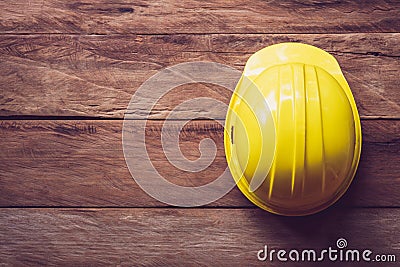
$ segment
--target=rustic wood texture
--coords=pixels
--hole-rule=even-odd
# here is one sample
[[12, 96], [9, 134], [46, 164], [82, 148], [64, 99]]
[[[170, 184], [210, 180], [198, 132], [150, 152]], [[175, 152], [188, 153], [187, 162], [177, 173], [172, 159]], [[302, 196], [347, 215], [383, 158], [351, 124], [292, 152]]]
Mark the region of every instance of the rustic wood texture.
[[[125, 112], [131, 97], [144, 81], [163, 68], [179, 63], [191, 61], [213, 61], [229, 65], [241, 71], [248, 57], [256, 51], [270, 44], [289, 41], [309, 43], [331, 52], [338, 60], [354, 94], [361, 116], [371, 116], [400, 118], [400, 95], [398, 94], [400, 61], [400, 34], [380, 34], [312, 34], [234, 35], [228, 34], [182, 35], [87, 36], [56, 35], [0, 36], [0, 76], [2, 93], [0, 97], [0, 116], [32, 115], [37, 116], [81, 116], [122, 118]], [[165, 118], [169, 112], [182, 101], [201, 96], [210, 97], [228, 104], [231, 94], [229, 90], [212, 86], [189, 85], [176, 88], [160, 100], [152, 112], [150, 118]], [[193, 109], [188, 108], [187, 112], [194, 112], [199, 116], [224, 119], [226, 113], [225, 109], [200, 108], [193, 107]], [[127, 110], [137, 119], [146, 118], [136, 110]], [[185, 113], [181, 118], [188, 118]]]
[[[0, 125], [0, 137], [2, 141], [2, 149], [0, 169], [0, 206], [118, 206], [133, 207], [164, 206], [164, 204], [153, 199], [140, 189], [131, 176], [126, 166], [121, 141], [122, 121], [3, 121]], [[400, 167], [396, 163], [400, 150], [400, 120], [362, 120], [363, 144], [361, 161], [357, 175], [349, 191], [340, 203], [346, 206], [365, 206], [370, 207], [383, 206], [400, 207]], [[211, 158], [212, 165], [200, 172], [192, 173], [180, 170], [168, 162], [161, 145], [161, 130], [164, 122], [155, 121], [147, 123], [146, 136], [146, 143], [150, 159], [161, 175], [172, 182], [185, 186], [197, 186], [208, 183], [217, 178], [227, 167], [223, 146], [223, 127], [215, 121], [193, 121], [185, 126], [180, 134], [180, 145], [183, 155], [192, 161], [199, 157], [199, 142], [204, 138], [211, 138], [216, 142], [217, 152], [215, 159]], [[240, 195], [239, 190], [234, 189], [231, 193], [210, 206], [244, 207], [253, 205]], [[172, 135], [178, 131], [178, 123], [164, 129], [166, 134]], [[134, 174], [140, 175], [149, 170], [140, 165]], [[129, 145], [131, 149], [127, 157], [133, 153], [138, 144]], [[135, 135], [139, 131], [134, 129]]]
[[[42, 265], [46, 264], [57, 265], [98, 265], [105, 266], [114, 265], [129, 266], [133, 265], [150, 266], [234, 266], [242, 264], [248, 266], [290, 266], [307, 263], [280, 262], [276, 259], [272, 262], [257, 262], [257, 252], [266, 245], [271, 249], [315, 249], [319, 251], [329, 247], [336, 248], [336, 239], [341, 238], [347, 239], [349, 249], [371, 249], [374, 254], [400, 254], [399, 230], [399, 209], [334, 209], [312, 216], [300, 218], [282, 217], [266, 213], [259, 209], [0, 209], [0, 258], [3, 263], [13, 265]], [[353, 266], [355, 262], [334, 262], [324, 261], [323, 265]], [[397, 266], [396, 263], [378, 263], [384, 266]], [[357, 264], [365, 267], [365, 261]]]
[[255, 0], [249, 4], [246, 0], [234, 1], [213, 0], [205, 2], [192, 0], [182, 1], [175, 0], [149, 1], [124, 1], [112, 2], [103, 0], [95, 1], [64, 1], [58, 0], [44, 1], [38, 0], [17, 2], [10, 0], [0, 1], [1, 18], [0, 23], [0, 33], [86, 33], [90, 34], [129, 33], [157, 34], [170, 33], [294, 33], [372, 32], [400, 32], [400, 20], [399, 16], [400, 6], [399, 1], [364, 1], [360, 2], [348, 1], [269, 1]]
[[[400, 1], [317, 1], [313, 0], [255, 1], [192, 0], [130, 1], [81, 0], [77, 1], [43, 0], [18, 1], [4, 0], [0, 2], [0, 266], [40, 266], [44, 265], [79, 266], [293, 266], [291, 263], [257, 262], [256, 253], [265, 245], [275, 248], [298, 249], [335, 247], [336, 240], [341, 237], [348, 239], [349, 248], [370, 249], [377, 253], [396, 254], [398, 263], [400, 259], [400, 110]], [[322, 48], [336, 57], [353, 92], [362, 121], [363, 146], [360, 164], [354, 181], [346, 194], [332, 207], [315, 215], [296, 218], [272, 215], [255, 207], [235, 188], [223, 198], [204, 207], [187, 209], [170, 207], [153, 199], [138, 187], [128, 171], [122, 150], [121, 136], [124, 114], [129, 114], [135, 123], [148, 119], [146, 131], [147, 148], [153, 163], [161, 173], [177, 185], [194, 186], [208, 183], [226, 168], [223, 147], [223, 127], [206, 117], [224, 120], [226, 109], [209, 106], [191, 106], [177, 112], [177, 119], [200, 118], [187, 124], [179, 135], [182, 152], [191, 161], [199, 157], [199, 142], [204, 138], [214, 139], [218, 153], [209, 168], [198, 173], [187, 173], [172, 166], [165, 157], [160, 142], [162, 122], [179, 103], [197, 97], [208, 97], [227, 103], [232, 95], [228, 89], [207, 84], [193, 84], [177, 87], [162, 98], [148, 117], [143, 116], [143, 109], [127, 110], [130, 98], [145, 80], [166, 67], [189, 61], [210, 61], [226, 64], [240, 71], [251, 54], [266, 46], [281, 42], [302, 42]], [[179, 121], [175, 121], [165, 129], [167, 134], [174, 135]], [[395, 266], [399, 264], [382, 263], [378, 266]], [[354, 264], [341, 262], [340, 267]], [[321, 266], [332, 265], [325, 261]]]

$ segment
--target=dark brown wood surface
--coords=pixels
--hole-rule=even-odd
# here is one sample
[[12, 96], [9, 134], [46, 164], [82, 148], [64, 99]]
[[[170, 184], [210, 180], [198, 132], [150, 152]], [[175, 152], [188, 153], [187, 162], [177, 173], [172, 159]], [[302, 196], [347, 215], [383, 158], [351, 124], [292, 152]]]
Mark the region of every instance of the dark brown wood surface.
[[[400, 97], [398, 93], [398, 71], [400, 67], [400, 33], [373, 34], [282, 34], [264, 35], [254, 34], [160, 35], [111, 36], [31, 35], [0, 35], [0, 59], [2, 63], [0, 75], [4, 92], [0, 100], [0, 116], [32, 115], [41, 116], [84, 116], [122, 118], [132, 95], [143, 82], [158, 71], [168, 66], [189, 61], [212, 61], [226, 64], [241, 70], [250, 55], [263, 47], [275, 43], [291, 41], [309, 43], [327, 50], [336, 56], [353, 91], [361, 116], [400, 117]], [[175, 89], [164, 97], [153, 110], [151, 118], [164, 118], [169, 111], [182, 101], [199, 96], [207, 96], [229, 103], [231, 91], [222, 88], [186, 87]], [[214, 118], [224, 119], [226, 110], [212, 110]], [[195, 112], [200, 116], [210, 115], [205, 108], [202, 112]], [[137, 118], [144, 118], [139, 114], [135, 114]], [[129, 114], [136, 112], [128, 110]]]
[[[17, 1], [5, 0], [0, 3], [0, 266], [38, 266], [45, 265], [88, 266], [104, 265], [147, 266], [293, 266], [293, 263], [257, 262], [257, 252], [265, 245], [275, 248], [320, 249], [335, 245], [338, 238], [346, 238], [351, 249], [370, 249], [377, 254], [395, 254], [400, 261], [400, 45], [400, 1], [221, 1], [172, 0], [152, 1], [58, 1]], [[186, 209], [168, 206], [152, 198], [139, 188], [129, 173], [122, 150], [122, 124], [125, 113], [138, 122], [146, 119], [141, 111], [127, 109], [131, 97], [145, 80], [166, 67], [189, 61], [211, 61], [225, 64], [242, 71], [248, 57], [262, 47], [281, 42], [299, 42], [311, 44], [326, 50], [336, 57], [353, 92], [362, 121], [363, 145], [360, 164], [355, 179], [347, 193], [332, 207], [316, 215], [296, 218], [272, 215], [254, 206], [236, 188], [219, 200], [204, 207]], [[163, 153], [160, 140], [163, 121], [178, 104], [195, 97], [209, 97], [228, 103], [231, 96], [230, 90], [207, 84], [191, 84], [176, 88], [159, 101], [150, 115], [146, 130], [146, 143], [151, 160], [159, 172], [176, 184], [194, 186], [208, 183], [226, 169], [223, 145], [223, 129], [216, 121], [200, 119], [188, 123], [179, 135], [182, 154], [193, 161], [200, 156], [199, 143], [204, 138], [213, 138], [217, 148], [217, 154], [210, 167], [198, 173], [189, 173], [172, 166]], [[200, 110], [190, 107], [177, 113], [180, 120], [212, 116], [222, 122], [226, 110], [205, 106]], [[163, 129], [174, 135], [179, 121]], [[374, 263], [367, 266], [397, 266], [389, 263]], [[354, 264], [342, 261], [339, 266], [349, 266]], [[134, 171], [138, 173], [146, 171], [144, 167]]]
[[[149, 196], [137, 186], [127, 169], [122, 148], [122, 120], [88, 120], [82, 121], [50, 120], [42, 121], [10, 120], [0, 123], [0, 135], [2, 142], [2, 150], [0, 170], [0, 203], [7, 206], [70, 206], [87, 207], [110, 206], [133, 207], [156, 207], [165, 205]], [[400, 151], [400, 120], [362, 120], [363, 146], [361, 161], [356, 178], [349, 191], [340, 203], [346, 206], [373, 207], [379, 206], [400, 207], [400, 166], [392, 163], [397, 162]], [[194, 160], [200, 156], [199, 141], [208, 136], [214, 140], [218, 149], [216, 159], [211, 158], [212, 163], [206, 170], [196, 173], [180, 170], [169, 163], [163, 152], [160, 138], [163, 121], [153, 121], [147, 125], [146, 143], [151, 161], [163, 177], [177, 184], [188, 186], [197, 186], [208, 183], [217, 178], [227, 167], [223, 145], [223, 128], [217, 122], [197, 120], [186, 125], [181, 133], [181, 151], [189, 160]], [[209, 205], [219, 207], [245, 207], [252, 206], [236, 188], [228, 195]], [[168, 134], [173, 134], [179, 130], [176, 122], [176, 127], [173, 125], [163, 129]], [[134, 174], [139, 175], [148, 170], [140, 164]]]
[[124, 0], [113, 2], [103, 0], [91, 1], [69, 1], [53, 0], [47, 1], [35, 0], [17, 3], [11, 0], [1, 1], [2, 18], [0, 24], [0, 32], [7, 33], [49, 33], [104, 34], [120, 33], [124, 34], [139, 33], [149, 34], [182, 33], [188, 34], [199, 33], [310, 33], [340, 32], [399, 32], [400, 26], [398, 12], [400, 5], [398, 1], [365, 1], [361, 2], [349, 1], [315, 1], [311, 0], [301, 1], [286, 0], [282, 1], [273, 1], [253, 0], [250, 5], [246, 0], [233, 1], [213, 0], [207, 2], [192, 0], [181, 1], [175, 0], [147, 1], [143, 0], [135, 1]]
[[[171, 208], [107, 209], [50, 209], [35, 209], [1, 209], [0, 218], [0, 229], [8, 228], [8, 233], [1, 238], [2, 261], [6, 264], [25, 265], [42, 265], [46, 264], [59, 265], [100, 265], [104, 266], [115, 265], [131, 265], [127, 263], [139, 263], [144, 266], [220, 266], [245, 265], [253, 266], [257, 261], [257, 252], [264, 247], [289, 249], [294, 248], [303, 249], [336, 247], [337, 238], [346, 238], [349, 247], [363, 249], [370, 248], [376, 254], [381, 253], [398, 252], [399, 210], [390, 208], [352, 209], [332, 209], [313, 216], [295, 218], [272, 215], [257, 208], [247, 209], [175, 209]], [[289, 262], [279, 263], [276, 259], [272, 262], [260, 262], [262, 266], [294, 266]], [[323, 262], [323, 266], [353, 266], [355, 262]], [[398, 266], [394, 263], [377, 263], [377, 266]], [[355, 265], [368, 266], [375, 263], [359, 263]]]

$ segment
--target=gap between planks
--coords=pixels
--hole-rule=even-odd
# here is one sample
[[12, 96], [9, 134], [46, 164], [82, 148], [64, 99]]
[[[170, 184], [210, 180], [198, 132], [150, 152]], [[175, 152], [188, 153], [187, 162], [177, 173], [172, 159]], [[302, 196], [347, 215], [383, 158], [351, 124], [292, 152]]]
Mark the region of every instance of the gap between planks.
[[[103, 117], [81, 116], [43, 116], [31, 115], [33, 116], [27, 115], [12, 115], [10, 116], [0, 116], [0, 121], [2, 120], [6, 121], [13, 120], [19, 121], [24, 120], [29, 121], [36, 121], [61, 120], [59, 121], [68, 120], [78, 120], [87, 121], [89, 120], [94, 121], [98, 120], [99, 121], [122, 121], [124, 120], [141, 121], [145, 120], [150, 121], [188, 121], [188, 119], [181, 119], [177, 118], [171, 119], [166, 120], [162, 118], [136, 119], [124, 118]], [[400, 120], [400, 116], [360, 116], [360, 120]], [[226, 120], [220, 118], [212, 119], [202, 118], [194, 118], [189, 121], [218, 121], [222, 122]]]

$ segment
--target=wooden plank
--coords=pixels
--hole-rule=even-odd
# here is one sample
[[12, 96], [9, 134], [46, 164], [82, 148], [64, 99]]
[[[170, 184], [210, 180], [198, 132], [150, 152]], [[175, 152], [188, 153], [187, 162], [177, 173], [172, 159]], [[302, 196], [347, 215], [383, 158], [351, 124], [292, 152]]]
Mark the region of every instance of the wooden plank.
[[[123, 154], [121, 141], [122, 121], [117, 120], [83, 121], [18, 121], [3, 121], [0, 125], [1, 152], [0, 157], [0, 206], [94, 206], [149, 207], [165, 205], [150, 197], [134, 182], [127, 168]], [[346, 206], [379, 206], [400, 207], [400, 166], [394, 163], [399, 161], [400, 149], [400, 120], [362, 120], [363, 144], [361, 161], [355, 180], [346, 195], [340, 200], [339, 205]], [[204, 137], [214, 139], [217, 149], [216, 157], [208, 156], [212, 164], [202, 172], [192, 173], [181, 170], [171, 165], [166, 158], [160, 140], [163, 121], [149, 121], [146, 130], [146, 143], [150, 159], [161, 175], [174, 183], [185, 186], [197, 186], [208, 183], [217, 178], [226, 169], [226, 163], [223, 146], [223, 129], [217, 122], [202, 120], [189, 122], [180, 133], [180, 145], [183, 155], [193, 161], [200, 156], [199, 143]], [[224, 206], [234, 207], [253, 206], [241, 194], [238, 189], [234, 189], [227, 195], [209, 206]], [[167, 135], [172, 135], [178, 131], [178, 121], [164, 129]], [[149, 170], [141, 165], [134, 174], [140, 175]], [[173, 156], [172, 160], [178, 159]]]
[[[319, 252], [330, 247], [337, 249], [336, 242], [340, 237], [347, 240], [347, 249], [356, 249], [362, 251], [368, 249], [373, 252], [372, 259], [378, 254], [393, 254], [399, 261], [400, 251], [400, 235], [400, 209], [333, 209], [313, 216], [294, 218], [273, 215], [259, 209], [162, 209], [0, 209], [0, 264], [32, 266], [41, 265], [108, 266], [112, 265], [139, 266], [284, 266], [299, 263], [289, 262], [279, 262], [275, 253], [274, 261], [259, 262], [256, 253], [266, 245], [271, 249], [300, 250], [313, 249]], [[330, 262], [326, 257], [323, 265], [353, 266], [355, 262]], [[387, 261], [381, 265], [386, 266], [398, 266]], [[361, 260], [360, 265], [368, 264]]]
[[[84, 116], [122, 118], [131, 97], [142, 83], [158, 71], [174, 64], [192, 61], [212, 61], [229, 65], [241, 71], [250, 54], [270, 44], [291, 41], [313, 44], [330, 52], [336, 56], [353, 91], [361, 116], [400, 117], [400, 96], [398, 92], [400, 60], [400, 34], [346, 34], [238, 35], [212, 35], [179, 35], [95, 36], [42, 35], [38, 36], [0, 36], [0, 116]], [[150, 118], [165, 118], [174, 107], [183, 101], [197, 97], [208, 97], [228, 103], [231, 95], [230, 91], [221, 87], [192, 84], [176, 88], [163, 97], [153, 109]], [[200, 107], [188, 107], [187, 112], [195, 113], [199, 116], [224, 119], [226, 110]], [[127, 110], [137, 118], [144, 118], [139, 110]]]
[[255, 0], [250, 3], [244, 0], [227, 2], [222, 0], [214, 0], [205, 2], [192, 0], [186, 1], [171, 0], [153, 1], [134, 1], [123, 0], [116, 2], [111, 2], [103, 0], [69, 1], [54, 0], [48, 1], [33, 0], [29, 2], [6, 0], [0, 2], [0, 33], [50, 33], [103, 34], [118, 33], [127, 34], [131, 33], [154, 34], [177, 33], [321, 33], [332, 32], [336, 33], [351, 32], [400, 32], [400, 22], [399, 18], [400, 6], [399, 1], [364, 1], [359, 3], [352, 1], [295, 1], [291, 0], [281, 1], [269, 1]]

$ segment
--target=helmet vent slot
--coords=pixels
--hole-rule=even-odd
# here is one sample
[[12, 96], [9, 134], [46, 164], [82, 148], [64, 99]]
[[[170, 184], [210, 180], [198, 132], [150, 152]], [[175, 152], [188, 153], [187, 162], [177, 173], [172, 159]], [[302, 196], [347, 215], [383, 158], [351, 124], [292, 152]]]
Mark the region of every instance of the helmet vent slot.
[[231, 131], [230, 136], [231, 134], [231, 143], [234, 144], [234, 139], [233, 135], [234, 131], [234, 126], [231, 126]]

